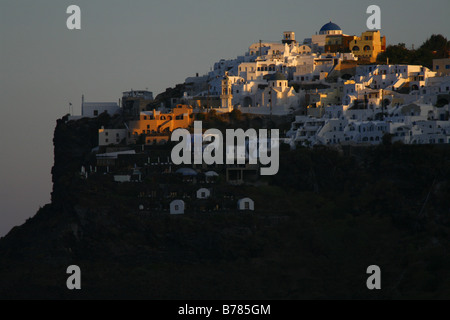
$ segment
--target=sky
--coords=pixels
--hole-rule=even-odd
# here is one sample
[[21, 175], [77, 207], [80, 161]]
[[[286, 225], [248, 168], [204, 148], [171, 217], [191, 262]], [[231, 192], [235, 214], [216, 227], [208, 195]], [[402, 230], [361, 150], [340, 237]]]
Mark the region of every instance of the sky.
[[[421, 45], [430, 35], [439, 33], [450, 39], [448, 16], [450, 9], [450, 0], [404, 0], [400, 1], [372, 0], [321, 0], [311, 1], [287, 0], [177, 0], [135, 0], [129, 1], [107, 0], [38, 0], [0, 0], [0, 184], [0, 237], [35, 214], [40, 207], [50, 202], [51, 182], [51, 168], [53, 164], [53, 132], [57, 120], [69, 112], [69, 103], [74, 104], [74, 113], [79, 115], [82, 93], [89, 102], [118, 101], [123, 91], [145, 89], [153, 91], [155, 95], [197, 73], [206, 74], [217, 60], [234, 58], [244, 53], [251, 44], [260, 40], [281, 40], [282, 31], [295, 31], [297, 40], [302, 40], [318, 32], [323, 24], [332, 21], [339, 25], [346, 34], [359, 35], [366, 30], [367, 6], [375, 4], [381, 7], [381, 33], [387, 36], [387, 44], [406, 43], [408, 47]], [[74, 4], [81, 8], [81, 30], [67, 30], [67, 7]]]

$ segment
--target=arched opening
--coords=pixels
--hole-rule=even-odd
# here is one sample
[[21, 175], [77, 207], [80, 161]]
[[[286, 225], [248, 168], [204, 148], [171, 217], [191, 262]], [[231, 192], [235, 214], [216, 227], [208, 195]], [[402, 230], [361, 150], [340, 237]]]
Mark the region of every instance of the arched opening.
[[365, 46], [364, 47], [364, 51], [370, 51], [371, 49], [371, 47], [367, 45]]
[[418, 91], [419, 89], [419, 87], [418, 86], [414, 84], [413, 86], [412, 84], [411, 90], [414, 91]]
[[354, 46], [352, 49], [352, 51], [360, 51], [359, 47], [358, 46]]
[[436, 106], [438, 107], [442, 107], [449, 104], [449, 100], [445, 98], [439, 98], [437, 101]]
[[247, 96], [247, 97], [244, 98], [243, 102], [243, 106], [246, 107], [251, 107], [253, 106], [253, 102], [252, 98], [251, 98]]

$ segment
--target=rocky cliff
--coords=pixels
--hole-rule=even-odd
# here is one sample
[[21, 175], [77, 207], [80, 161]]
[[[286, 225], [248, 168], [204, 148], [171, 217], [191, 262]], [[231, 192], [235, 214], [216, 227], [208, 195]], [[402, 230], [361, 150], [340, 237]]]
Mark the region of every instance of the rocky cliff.
[[[65, 119], [58, 120], [54, 135], [55, 161], [52, 172], [54, 184], [51, 203], [43, 208], [23, 225], [15, 228], [0, 241], [0, 298], [65, 299], [94, 298], [203, 299], [284, 299], [339, 298], [347, 299], [450, 298], [450, 252], [450, 149], [426, 146], [387, 145], [374, 148], [356, 148], [337, 151], [324, 148], [291, 150], [282, 149], [280, 173], [261, 186], [243, 186], [238, 190], [256, 200], [255, 213], [197, 213], [174, 217], [167, 214], [136, 213], [137, 191], [153, 183], [117, 185], [105, 174], [86, 180], [80, 179], [79, 168], [92, 162], [92, 149], [96, 146], [98, 127], [111, 125], [120, 120], [103, 115], [98, 118], [69, 122]], [[82, 291], [69, 291], [66, 287], [66, 267], [77, 264], [82, 270]], [[380, 265], [382, 272], [382, 290], [370, 291], [366, 288], [367, 266]]]

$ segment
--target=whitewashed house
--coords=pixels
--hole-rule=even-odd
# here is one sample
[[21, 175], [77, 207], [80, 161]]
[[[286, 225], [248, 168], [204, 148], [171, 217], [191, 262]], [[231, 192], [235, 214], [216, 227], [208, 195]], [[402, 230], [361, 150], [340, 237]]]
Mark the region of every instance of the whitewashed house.
[[120, 183], [131, 182], [131, 175], [114, 175], [114, 181]]
[[84, 99], [84, 95], [82, 98], [81, 112], [82, 110], [82, 117], [94, 118], [105, 112], [112, 116], [113, 115], [118, 113], [122, 110], [116, 102], [85, 102]]
[[211, 195], [211, 194], [210, 190], [205, 188], [202, 188], [197, 191], [197, 199], [208, 199]]
[[107, 146], [111, 144], [118, 144], [127, 138], [127, 130], [125, 129], [106, 129], [103, 128], [99, 129], [99, 146]]
[[238, 210], [243, 211], [254, 211], [254, 202], [252, 199], [248, 198], [245, 198], [238, 200]]
[[184, 214], [185, 208], [185, 204], [183, 200], [175, 200], [170, 203], [170, 214], [175, 215]]

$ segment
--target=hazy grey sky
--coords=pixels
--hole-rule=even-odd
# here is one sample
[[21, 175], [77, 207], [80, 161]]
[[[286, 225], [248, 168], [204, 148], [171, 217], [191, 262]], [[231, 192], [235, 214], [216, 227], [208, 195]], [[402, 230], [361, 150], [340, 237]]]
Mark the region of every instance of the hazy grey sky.
[[[434, 32], [449, 37], [450, 0], [408, 0], [401, 1], [369, 0], [321, 0], [311, 1], [277, 0], [182, 0], [135, 0], [129, 1], [107, 0], [38, 1], [24, 0], [0, 0], [0, 91], [1, 95], [0, 138], [0, 236], [4, 235], [15, 225], [21, 224], [29, 217], [35, 214], [38, 208], [50, 201], [51, 181], [50, 169], [53, 163], [52, 137], [56, 120], [68, 112], [68, 103], [73, 102], [76, 114], [80, 112], [81, 95], [85, 94], [87, 101], [117, 101], [124, 90], [148, 88], [156, 94], [196, 73], [205, 74], [215, 61], [243, 54], [251, 43], [260, 40], [279, 40], [283, 31], [292, 29], [300, 40], [317, 32], [329, 19], [339, 25], [345, 33], [358, 35], [366, 29], [366, 8], [372, 4], [380, 5], [382, 12], [382, 33], [386, 35], [388, 44], [401, 42], [419, 45]], [[81, 7], [82, 31], [69, 31], [66, 27], [66, 8], [73, 3]]]

